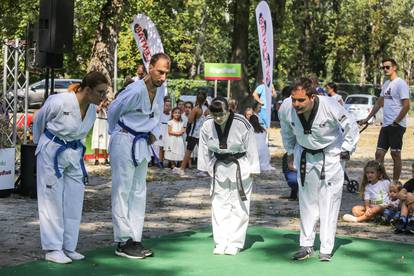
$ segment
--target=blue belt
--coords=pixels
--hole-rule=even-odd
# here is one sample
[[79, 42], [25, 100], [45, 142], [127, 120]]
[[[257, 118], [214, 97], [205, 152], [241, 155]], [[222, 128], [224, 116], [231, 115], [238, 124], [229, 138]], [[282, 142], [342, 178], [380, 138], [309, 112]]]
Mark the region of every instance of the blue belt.
[[86, 186], [88, 183], [88, 177], [83, 158], [86, 150], [86, 147], [82, 144], [80, 140], [75, 140], [67, 142], [62, 140], [47, 129], [46, 128], [44, 133], [46, 136], [48, 138], [54, 142], [60, 145], [60, 146], [57, 150], [54, 157], [54, 166], [55, 174], [57, 178], [61, 178], [62, 176], [61, 172], [59, 171], [58, 162], [58, 158], [61, 153], [70, 148], [75, 150], [79, 148], [82, 148], [82, 156], [80, 160], [80, 165], [82, 170], [83, 176], [83, 181]]
[[[137, 167], [138, 163], [135, 157], [135, 150], [136, 144], [139, 140], [143, 139], [147, 141], [148, 143], [150, 135], [150, 132], [137, 132], [134, 130], [125, 125], [122, 121], [118, 121], [119, 126], [123, 129], [135, 137], [132, 143], [131, 156], [135, 167]], [[160, 168], [164, 167], [163, 166], [160, 161], [153, 148], [151, 144], [150, 146], [151, 150], [153, 154], [155, 160]]]

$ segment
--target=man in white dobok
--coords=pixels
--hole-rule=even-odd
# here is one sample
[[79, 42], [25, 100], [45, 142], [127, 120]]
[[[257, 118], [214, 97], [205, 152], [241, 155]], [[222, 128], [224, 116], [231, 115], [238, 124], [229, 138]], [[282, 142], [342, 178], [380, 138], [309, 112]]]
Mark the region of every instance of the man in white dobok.
[[116, 255], [134, 259], [140, 259], [153, 255], [152, 251], [144, 248], [141, 242], [146, 202], [146, 179], [148, 163], [151, 159], [151, 146], [160, 136], [160, 119], [164, 103], [165, 90], [162, 85], [166, 79], [171, 63], [170, 58], [165, 54], [159, 53], [152, 56], [147, 76], [128, 85], [110, 105], [108, 111], [109, 132], [111, 136], [109, 148], [111, 156], [112, 180], [112, 215], [114, 230], [114, 238], [118, 245], [115, 252]]
[[357, 123], [349, 117], [345, 109], [336, 101], [325, 96], [318, 96], [311, 80], [306, 77], [296, 82], [292, 90], [290, 101], [284, 101], [279, 112], [283, 142], [285, 148], [288, 154], [288, 163], [290, 169], [298, 168], [299, 202], [301, 223], [300, 240], [300, 250], [293, 255], [293, 260], [303, 260], [313, 255], [313, 246], [316, 232], [315, 228], [319, 219], [320, 222], [320, 236], [321, 244], [319, 257], [321, 261], [330, 261], [334, 244], [338, 214], [341, 201], [344, 177], [343, 168], [340, 163], [341, 159], [349, 159], [350, 154], [355, 150], [359, 135]]

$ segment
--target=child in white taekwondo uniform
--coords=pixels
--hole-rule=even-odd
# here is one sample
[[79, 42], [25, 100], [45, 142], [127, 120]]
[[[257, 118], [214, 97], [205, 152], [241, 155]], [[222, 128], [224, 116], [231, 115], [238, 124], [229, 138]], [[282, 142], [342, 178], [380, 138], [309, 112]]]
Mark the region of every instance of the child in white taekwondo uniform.
[[351, 119], [345, 110], [336, 100], [323, 96], [317, 96], [310, 79], [304, 78], [296, 82], [289, 100], [284, 101], [279, 112], [281, 123], [281, 132], [284, 146], [288, 154], [288, 165], [290, 169], [298, 168], [299, 202], [301, 223], [300, 242], [300, 250], [293, 255], [293, 260], [304, 260], [313, 254], [316, 222], [320, 221], [320, 236], [321, 244], [319, 257], [321, 261], [330, 261], [334, 244], [337, 221], [341, 201], [344, 177], [344, 172], [340, 162], [341, 159], [349, 159], [350, 154], [355, 150], [359, 135], [357, 123]]
[[162, 85], [166, 79], [170, 66], [170, 58], [165, 54], [159, 53], [152, 56], [149, 68], [149, 73], [141, 80], [136, 81], [128, 86], [109, 106], [108, 115], [109, 131], [111, 135], [109, 149], [111, 156], [112, 180], [112, 216], [114, 231], [114, 239], [118, 244], [115, 255], [136, 259], [140, 259], [153, 255], [152, 251], [144, 248], [141, 242], [144, 220], [146, 201], [146, 179], [148, 163], [151, 159], [151, 146], [160, 136], [160, 116], [163, 111], [165, 87]]
[[87, 175], [83, 160], [85, 148], [81, 141], [85, 138], [95, 121], [96, 115], [96, 105], [106, 98], [108, 82], [105, 76], [98, 72], [90, 72], [83, 78], [82, 82], [71, 87], [72, 92], [51, 95], [42, 107], [35, 115], [33, 128], [34, 142], [38, 144], [36, 149], [37, 161], [37, 189], [41, 239], [42, 249], [48, 251], [44, 259], [57, 263], [69, 263], [73, 260], [79, 260], [85, 257], [75, 251], [77, 244], [82, 211], [84, 192], [84, 186], [87, 181]]
[[212, 201], [212, 226], [215, 245], [214, 254], [236, 255], [244, 246], [249, 217], [250, 198], [252, 189], [252, 179], [250, 174], [260, 174], [260, 165], [253, 128], [247, 120], [242, 116], [229, 111], [227, 100], [219, 97], [214, 99], [209, 107], [211, 114], [201, 127], [199, 139], [198, 164], [198, 170], [208, 172], [212, 179], [211, 191]]

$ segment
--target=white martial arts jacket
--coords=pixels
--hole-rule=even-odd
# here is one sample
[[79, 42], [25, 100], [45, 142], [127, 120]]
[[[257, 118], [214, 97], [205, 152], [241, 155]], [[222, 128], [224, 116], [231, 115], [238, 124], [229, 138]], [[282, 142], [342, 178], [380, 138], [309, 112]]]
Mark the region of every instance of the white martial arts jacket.
[[324, 96], [318, 96], [319, 102], [317, 113], [313, 120], [310, 134], [304, 134], [304, 128], [292, 104], [291, 98], [284, 100], [279, 111], [279, 116], [281, 124], [281, 132], [285, 149], [289, 154], [293, 154], [296, 144], [312, 150], [325, 149], [334, 154], [338, 154], [343, 151], [348, 151], [351, 153], [355, 150], [359, 137], [359, 131], [356, 123], [342, 106], [334, 99]]
[[[326, 166], [325, 171], [328, 180], [336, 174], [330, 168], [340, 161], [339, 155], [343, 151], [347, 151], [351, 153], [355, 150], [359, 137], [359, 130], [356, 123], [339, 103], [334, 99], [324, 96], [319, 96], [315, 101], [314, 116], [310, 115], [309, 122], [311, 124], [310, 133], [306, 134], [304, 127], [292, 104], [291, 98], [285, 100], [279, 110], [279, 116], [281, 124], [281, 131], [284, 147], [288, 154], [294, 154], [294, 167], [300, 168], [300, 158], [303, 148], [311, 150], [324, 150]], [[306, 174], [315, 166], [320, 166], [320, 164], [308, 164], [306, 167]]]
[[65, 141], [81, 140], [85, 138], [95, 122], [97, 105], [90, 104], [83, 120], [82, 121], [79, 103], [74, 92], [66, 92], [49, 96], [47, 100], [40, 110], [35, 115], [33, 126], [33, 142], [38, 144], [36, 151], [36, 155], [45, 144], [46, 144], [52, 141], [44, 135], [42, 135], [46, 128], [62, 140]]
[[[199, 139], [198, 162], [197, 166], [199, 170], [208, 172], [211, 177], [213, 177], [213, 170], [216, 159], [214, 156], [214, 152], [221, 153], [239, 153], [246, 152], [245, 156], [238, 159], [240, 165], [241, 175], [241, 179], [247, 179], [252, 173], [256, 174], [260, 173], [260, 165], [253, 128], [247, 120], [242, 116], [238, 114], [234, 114], [234, 118], [229, 131], [227, 139], [227, 149], [220, 148], [218, 135], [215, 126], [213, 118], [209, 115], [201, 127]], [[233, 182], [236, 182], [237, 178], [237, 166], [235, 163], [225, 164], [220, 162], [216, 171], [216, 180], [222, 182], [228, 179]]]
[[[163, 110], [165, 91], [165, 86], [158, 87], [151, 106], [149, 95], [144, 80], [138, 80], [127, 86], [109, 106], [108, 111], [108, 118], [109, 132], [111, 135], [122, 130], [118, 123], [120, 121], [130, 128], [137, 132], [151, 132], [158, 140], [161, 134], [160, 129], [160, 118]], [[141, 139], [137, 141], [135, 154], [136, 155], [138, 163], [144, 159], [151, 160], [151, 154], [146, 141]], [[132, 140], [134, 135], [129, 134]]]

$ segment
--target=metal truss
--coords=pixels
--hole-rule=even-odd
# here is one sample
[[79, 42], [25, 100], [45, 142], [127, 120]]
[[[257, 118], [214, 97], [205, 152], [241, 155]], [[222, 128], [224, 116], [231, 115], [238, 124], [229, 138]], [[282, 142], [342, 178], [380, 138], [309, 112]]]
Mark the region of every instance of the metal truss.
[[[26, 54], [26, 45], [25, 41], [16, 39], [3, 42], [3, 67], [2, 104], [3, 109], [6, 113], [0, 116], [5, 116], [8, 124], [6, 128], [1, 130], [0, 136], [6, 137], [7, 143], [14, 147], [18, 144], [25, 143], [27, 142], [27, 120], [28, 100], [27, 100], [29, 81], [29, 75], [28, 66], [25, 66]], [[18, 90], [25, 91], [24, 104], [24, 116], [20, 112], [23, 110], [18, 110]], [[19, 119], [24, 121], [19, 124], [20, 128], [16, 127]]]

